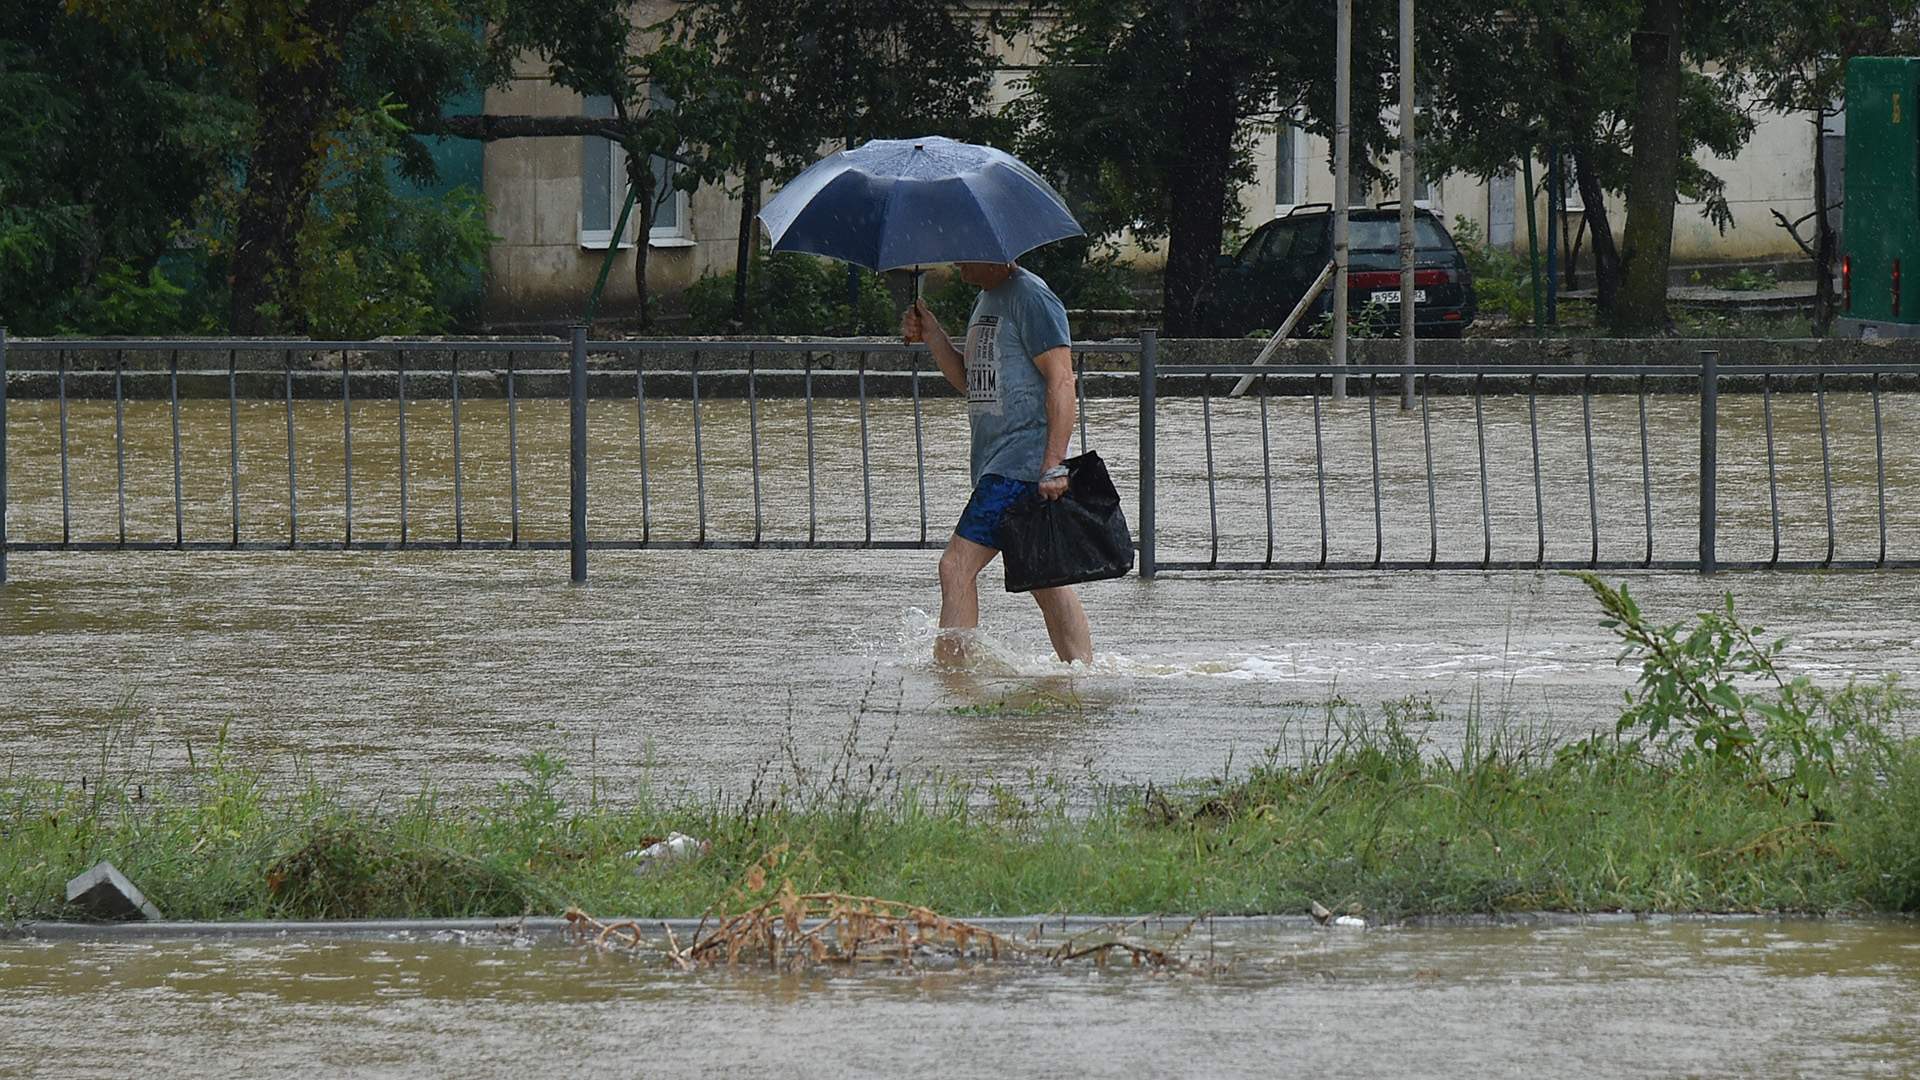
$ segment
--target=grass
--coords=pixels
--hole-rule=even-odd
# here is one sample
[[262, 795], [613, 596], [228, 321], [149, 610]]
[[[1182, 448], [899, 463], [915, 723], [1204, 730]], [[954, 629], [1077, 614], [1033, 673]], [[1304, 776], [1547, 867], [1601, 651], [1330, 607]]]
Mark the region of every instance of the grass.
[[[235, 760], [224, 743], [190, 756], [187, 781], [166, 792], [143, 782], [136, 728], [123, 720], [106, 732], [92, 781], [82, 786], [0, 776], [0, 920], [67, 917], [63, 883], [100, 859], [112, 859], [171, 919], [225, 919], [558, 915], [569, 907], [635, 917], [697, 916], [719, 903], [754, 903], [789, 883], [799, 892], [884, 897], [959, 915], [1055, 913], [1301, 913], [1315, 902], [1383, 917], [1508, 911], [1920, 913], [1920, 740], [1896, 735], [1908, 702], [1891, 681], [1825, 690], [1778, 668], [1782, 645], [1724, 608], [1668, 625], [1655, 624], [1625, 590], [1585, 576], [1640, 675], [1615, 730], [1562, 746], [1466, 716], [1464, 736], [1441, 747], [1425, 735], [1442, 718], [1418, 701], [1368, 711], [1333, 700], [1314, 729], [1297, 729], [1246, 771], [1164, 789], [1071, 784], [1056, 776], [988, 787], [931, 774], [907, 775], [861, 745], [858, 717], [836, 754], [806, 763], [789, 737], [743, 795], [664, 800], [645, 788], [614, 804], [594, 784], [576, 806], [566, 764], [543, 752], [524, 758], [524, 776], [479, 799], [451, 803], [430, 790], [395, 805], [359, 805], [313, 778], [272, 789], [258, 765]], [[707, 855], [638, 871], [632, 853], [675, 830], [711, 842]], [[1011, 697], [981, 714], [1017, 717], [1078, 706], [1073, 698]]]
[[[699, 915], [769, 851], [782, 851], [778, 875], [803, 891], [883, 896], [968, 915], [1049, 912], [1303, 912], [1312, 900], [1387, 916], [1515, 910], [1913, 912], [1920, 901], [1920, 744], [1900, 741], [1848, 757], [1816, 814], [1725, 768], [1680, 768], [1626, 755], [1581, 757], [1493, 732], [1473, 732], [1455, 754], [1434, 754], [1394, 710], [1376, 722], [1349, 712], [1240, 776], [1181, 788], [1102, 791], [1091, 809], [1070, 807], [1066, 784], [1042, 781], [982, 798], [966, 785], [900, 777], [852, 748], [832, 764], [771, 770], [748, 796], [694, 804], [568, 805], [559, 794], [565, 766], [544, 754], [526, 760], [526, 777], [471, 805], [450, 805], [428, 793], [393, 808], [355, 807], [315, 782], [288, 796], [271, 795], [256, 772], [216, 754], [181, 795], [135, 803], [128, 789], [13, 782], [0, 805], [0, 892], [9, 919], [65, 917], [62, 883], [102, 857], [115, 861], [170, 918], [204, 919], [557, 915], [568, 906], [633, 916]], [[712, 841], [711, 855], [639, 875], [627, 853], [674, 829]]]

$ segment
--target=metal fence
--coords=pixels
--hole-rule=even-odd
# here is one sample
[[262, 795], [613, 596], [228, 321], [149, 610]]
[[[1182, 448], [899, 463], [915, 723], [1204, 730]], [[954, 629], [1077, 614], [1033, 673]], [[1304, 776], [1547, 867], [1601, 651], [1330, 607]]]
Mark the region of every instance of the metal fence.
[[[591, 549], [940, 549], [948, 536], [929, 509], [928, 420], [922, 399], [953, 394], [921, 345], [829, 342], [589, 341], [579, 328], [564, 342], [461, 342], [443, 365], [427, 369], [417, 359], [450, 351], [441, 343], [250, 340], [0, 341], [0, 583], [9, 551], [567, 549], [574, 581], [584, 580]], [[1139, 490], [1135, 524], [1141, 575], [1172, 571], [1407, 569], [1847, 569], [1920, 567], [1920, 551], [1889, 550], [1889, 457], [1881, 404], [1885, 385], [1914, 386], [1920, 365], [1724, 365], [1710, 352], [1693, 365], [1429, 365], [1418, 368], [1415, 413], [1400, 415], [1393, 396], [1404, 367], [1160, 363], [1158, 338], [1149, 330], [1136, 341], [1077, 344], [1080, 447], [1089, 446], [1089, 385], [1104, 401], [1098, 447], [1123, 460], [1136, 427], [1138, 455], [1115, 470]], [[109, 538], [75, 538], [67, 355], [81, 351], [170, 353], [164, 376], [170, 438], [171, 536], [128, 530], [127, 381], [122, 365], [87, 375], [94, 398], [113, 400], [113, 531]], [[59, 536], [8, 534], [8, 355], [51, 356], [57, 406]], [[522, 529], [522, 386], [529, 379], [564, 380], [567, 415], [565, 539]], [[284, 410], [286, 485], [269, 496], [285, 531], [267, 538], [243, 528], [243, 496], [261, 498], [259, 481], [242, 486], [241, 380], [258, 397], [262, 372], [242, 372], [234, 357], [242, 352], [283, 354], [276, 390]], [[1813, 399], [1824, 506], [1824, 551], [1804, 555], [1782, 549], [1782, 492], [1776, 461], [1775, 398]], [[224, 374], [227, 526], [222, 537], [189, 536], [181, 422], [183, 377], [202, 395]], [[397, 464], [397, 537], [356, 533], [355, 385], [378, 376], [392, 392]], [[1761, 402], [1767, 511], [1758, 510], [1758, 488], [1738, 491], [1736, 532], [1767, 519], [1772, 543], [1766, 556], [1724, 558], [1720, 402], [1727, 391]], [[1835, 453], [1829, 441], [1829, 394], [1837, 387], [1872, 411], [1874, 539], [1869, 553], [1844, 551], [1836, 518]], [[589, 536], [589, 399], [631, 401], [630, 448], [638, 452], [637, 516]], [[479, 535], [469, 524], [462, 400], [481, 381], [505, 398], [505, 534]], [[451, 530], [421, 535], [408, 430], [410, 387], [428, 383], [450, 406], [450, 486]], [[910, 411], [917, 527], [877, 528], [871, 399], [879, 382]], [[770, 383], [804, 414], [805, 521], [783, 532], [770, 521], [762, 430]], [[296, 401], [338, 400], [338, 527], [303, 524]], [[823, 453], [815, 413], [825, 399], [848, 402], [857, 423], [860, 512], [845, 532], [822, 526], [823, 511], [852, 494], [851, 465]], [[1541, 424], [1541, 400], [1578, 401], [1583, 493], [1549, 500], [1542, 435], [1553, 452], [1573, 433]], [[1649, 397], [1697, 410], [1698, 456], [1652, 452]], [[1389, 486], [1424, 489], [1424, 552], [1389, 551]], [[729, 401], [745, 401], [745, 461], [718, 463], [710, 446], [716, 386]], [[690, 464], [690, 520], [677, 530], [660, 528], [659, 456]], [[1615, 489], [1638, 476], [1633, 550], [1603, 544], [1603, 502], [1612, 526], [1621, 508], [1601, 496], [1602, 478]], [[1595, 456], [1595, 399], [1615, 410], [1634, 403], [1638, 434]], [[728, 529], [710, 528], [709, 492], [719, 476], [749, 499]], [[669, 395], [689, 406], [686, 430], [649, 433], [649, 402]], [[1356, 438], [1364, 423], [1365, 480], [1330, 459], [1329, 441]], [[1390, 483], [1382, 478], [1382, 452], [1405, 453], [1417, 416], [1419, 461]], [[1222, 528], [1230, 496], [1252, 503], [1259, 518], [1249, 534]], [[1331, 488], [1371, 490], [1351, 521], [1329, 511]], [[1489, 464], [1489, 429], [1517, 438], [1524, 401], [1524, 447]], [[226, 371], [181, 371], [180, 353], [226, 352]], [[1586, 551], [1550, 551], [1550, 532], [1582, 524]], [[1442, 507], [1465, 501], [1479, 528], [1442, 529]], [[1530, 521], [1494, 523], [1497, 500], [1531, 501]], [[1435, 431], [1473, 449], [1436, 468]], [[817, 369], [811, 357], [822, 350], [854, 353], [851, 370]], [[385, 357], [392, 366], [377, 373], [350, 370], [348, 355]], [[295, 359], [339, 353], [339, 372], [296, 367]], [[1335, 550], [1369, 525], [1372, 556]], [[703, 370], [703, 356], [745, 356], [744, 369]], [[1677, 522], [1666, 488], [1689, 490], [1685, 522]], [[463, 369], [460, 352], [499, 358], [486, 372]], [[1842, 498], [1864, 499], [1851, 468], [1839, 480]], [[1398, 509], [1396, 543], [1419, 539]], [[1299, 448], [1276, 468], [1276, 445], [1291, 437]], [[685, 369], [661, 367], [664, 354], [691, 354]], [[888, 461], [883, 481], [904, 479], [905, 463]], [[1243, 380], [1255, 391], [1242, 399], [1221, 392]], [[1920, 509], [1893, 499], [1896, 517]], [[1380, 407], [1379, 381], [1388, 380], [1388, 406]], [[1400, 426], [1382, 437], [1382, 413]], [[597, 505], [632, 497], [616, 490]], [[1496, 400], [1505, 419], [1487, 418]]]

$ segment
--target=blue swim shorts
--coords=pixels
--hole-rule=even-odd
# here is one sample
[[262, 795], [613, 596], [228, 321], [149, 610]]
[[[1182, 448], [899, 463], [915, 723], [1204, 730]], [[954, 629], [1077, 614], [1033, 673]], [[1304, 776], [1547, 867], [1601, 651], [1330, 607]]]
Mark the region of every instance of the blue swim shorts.
[[958, 535], [975, 543], [997, 549], [1001, 546], [997, 534], [1003, 518], [1012, 507], [1037, 490], [1036, 483], [1017, 480], [996, 474], [986, 474], [977, 484], [954, 531]]

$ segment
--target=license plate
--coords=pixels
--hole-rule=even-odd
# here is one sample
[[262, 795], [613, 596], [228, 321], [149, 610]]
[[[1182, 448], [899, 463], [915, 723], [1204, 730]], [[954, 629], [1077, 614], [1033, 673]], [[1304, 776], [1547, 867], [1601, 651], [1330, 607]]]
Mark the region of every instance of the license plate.
[[[1401, 301], [1401, 292], [1397, 290], [1376, 291], [1372, 295], [1372, 299], [1381, 303], [1398, 305]], [[1424, 289], [1417, 289], [1414, 293], [1414, 300], [1416, 304], [1426, 303], [1428, 298]]]

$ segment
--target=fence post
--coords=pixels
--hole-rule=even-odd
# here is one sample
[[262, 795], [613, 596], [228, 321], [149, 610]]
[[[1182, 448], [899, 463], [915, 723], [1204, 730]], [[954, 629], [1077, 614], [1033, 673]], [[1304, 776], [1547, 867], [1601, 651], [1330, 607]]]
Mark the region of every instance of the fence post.
[[1700, 572], [1704, 575], [1716, 573], [1717, 472], [1717, 351], [1703, 349], [1700, 353], [1700, 501], [1699, 546]]
[[1145, 328], [1140, 333], [1139, 433], [1140, 437], [1139, 545], [1138, 568], [1141, 578], [1151, 580], [1155, 575], [1156, 396], [1157, 346], [1157, 329]]
[[586, 345], [587, 326], [575, 323], [571, 329], [570, 395], [570, 531], [571, 579], [576, 585], [586, 581], [587, 528], [586, 511], [587, 500]]
[[8, 545], [6, 528], [7, 508], [7, 359], [6, 333], [4, 327], [0, 327], [0, 585], [4, 585], [7, 579], [7, 557]]

